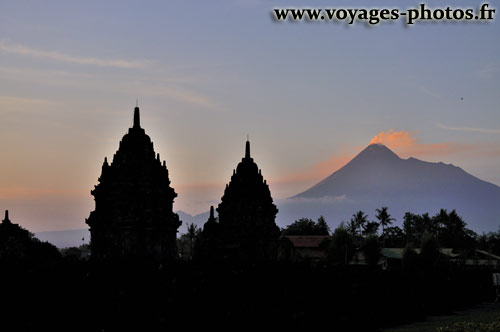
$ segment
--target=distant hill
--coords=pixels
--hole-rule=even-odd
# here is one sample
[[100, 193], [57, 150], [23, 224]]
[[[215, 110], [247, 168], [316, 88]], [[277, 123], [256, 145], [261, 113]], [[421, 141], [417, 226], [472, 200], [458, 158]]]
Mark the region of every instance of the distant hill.
[[322, 214], [333, 228], [343, 220], [348, 221], [357, 210], [363, 210], [374, 220], [375, 209], [387, 205], [391, 214], [401, 223], [405, 212], [436, 214], [442, 207], [449, 210], [455, 209], [465, 220], [470, 228], [477, 232], [498, 230], [500, 223], [500, 187], [470, 175], [462, 169], [450, 164], [426, 162], [414, 158], [402, 159], [383, 144], [371, 144], [343, 167], [309, 189], [288, 199], [278, 202], [279, 209], [278, 220], [279, 225], [286, 225], [301, 217], [317, 218]]
[[77, 247], [83, 244], [88, 244], [90, 241], [90, 233], [88, 229], [76, 229], [74, 230], [55, 231], [51, 231], [41, 232], [35, 233], [35, 237], [42, 241], [46, 241], [51, 243], [59, 248], [73, 247]]
[[[88, 229], [73, 229], [75, 230], [53, 231], [48, 231], [35, 233], [35, 236], [42, 241], [47, 241], [59, 248], [63, 248], [77, 246], [84, 244], [88, 244], [90, 241], [90, 233]], [[177, 211], [177, 213], [183, 224], [179, 227], [177, 235], [179, 236], [187, 232], [187, 225], [193, 223], [202, 229], [204, 224], [208, 219], [209, 215], [209, 211], [193, 216], [182, 211]]]
[[[178, 236], [187, 232], [187, 225], [190, 224], [194, 224], [200, 228], [202, 229], [204, 224], [208, 220], [209, 216], [209, 211], [195, 215], [194, 216], [187, 213], [181, 210], [177, 211], [176, 212], [182, 222], [182, 223], [178, 230]], [[217, 218], [217, 213], [215, 210], [215, 215]]]

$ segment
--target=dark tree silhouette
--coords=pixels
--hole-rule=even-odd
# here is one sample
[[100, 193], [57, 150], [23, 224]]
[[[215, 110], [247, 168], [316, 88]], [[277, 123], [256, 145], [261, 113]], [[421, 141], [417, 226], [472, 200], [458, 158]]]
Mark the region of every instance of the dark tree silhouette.
[[385, 234], [383, 237], [384, 243], [386, 247], [405, 247], [407, 241], [406, 236], [402, 229], [400, 227], [396, 226], [390, 226], [392, 227], [387, 227], [385, 230]]
[[395, 222], [395, 219], [391, 217], [389, 213], [388, 212], [388, 207], [383, 207], [380, 209], [376, 209], [377, 214], [376, 217], [382, 229], [382, 237], [386, 236], [385, 235], [385, 230], [387, 226], [391, 225], [394, 220]]
[[349, 232], [352, 236], [356, 237], [358, 233], [358, 227], [354, 219], [352, 219], [347, 223], [346, 228], [347, 232]]
[[353, 215], [350, 221], [349, 229], [353, 228], [356, 232], [352, 234], [355, 236], [361, 235], [361, 231], [365, 228], [365, 226], [368, 222], [368, 217], [364, 212], [360, 210], [354, 214]]
[[379, 225], [377, 222], [371, 221], [372, 222], [368, 221], [363, 226], [363, 230], [362, 234], [365, 236], [372, 236], [376, 235], [379, 227]]
[[310, 236], [319, 235], [329, 235], [330, 229], [323, 217], [321, 216], [316, 223], [312, 219], [306, 218], [302, 218], [296, 221], [282, 230], [282, 235], [288, 236], [299, 235], [312, 235]]
[[492, 232], [484, 233], [477, 238], [478, 248], [479, 249], [484, 250], [488, 252], [490, 252], [496, 255], [500, 255], [500, 230], [496, 232]]
[[432, 219], [427, 213], [420, 215], [415, 214], [407, 212], [404, 217], [403, 228], [404, 232], [407, 237], [407, 241], [415, 246], [419, 246], [422, 235], [426, 232], [433, 234], [436, 234], [437, 228]]
[[449, 213], [443, 209], [432, 218], [438, 230], [437, 234], [439, 241], [443, 247], [458, 249], [472, 249], [476, 244], [477, 234], [467, 228], [464, 220], [453, 210]]
[[326, 222], [325, 218], [322, 216], [320, 216], [317, 221], [316, 226], [317, 232], [321, 234], [319, 235], [329, 235], [330, 233], [330, 228]]
[[352, 234], [345, 228], [343, 222], [339, 227], [334, 230], [331, 240], [329, 244], [327, 253], [329, 263], [335, 265], [339, 265], [348, 264], [350, 260], [354, 253], [354, 242]]
[[189, 260], [193, 260], [194, 252], [197, 242], [201, 235], [201, 230], [193, 223], [189, 224], [188, 223], [187, 232], [188, 233], [182, 234], [178, 242], [179, 246], [178, 251], [179, 249], [179, 255], [184, 259]]
[[421, 240], [425, 233], [431, 234], [439, 243], [443, 247], [469, 251], [477, 246], [477, 234], [466, 227], [467, 225], [463, 219], [453, 209], [449, 214], [445, 209], [441, 209], [439, 213], [432, 217], [427, 213], [420, 215], [407, 212], [404, 217], [404, 232], [408, 242], [416, 246], [421, 246]]

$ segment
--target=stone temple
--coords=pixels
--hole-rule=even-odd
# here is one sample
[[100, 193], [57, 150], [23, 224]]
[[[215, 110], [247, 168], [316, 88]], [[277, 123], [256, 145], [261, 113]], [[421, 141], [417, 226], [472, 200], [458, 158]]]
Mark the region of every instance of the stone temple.
[[164, 160], [161, 164], [159, 153], [155, 155], [152, 141], [140, 125], [140, 117], [139, 108], [135, 107], [133, 125], [122, 139], [111, 163], [105, 157], [99, 182], [91, 192], [95, 201], [95, 209], [86, 221], [90, 228], [91, 238], [91, 251], [92, 259], [101, 260], [120, 258], [137, 258], [155, 261], [165, 261], [176, 257], [176, 236], [177, 230], [181, 223], [177, 214], [173, 213], [173, 201], [177, 195], [170, 185], [169, 173]]
[[250, 142], [246, 141], [246, 147], [245, 156], [238, 165], [225, 189], [221, 202], [218, 206], [218, 223], [213, 216], [213, 209], [209, 219], [205, 225], [202, 235], [202, 243], [206, 246], [199, 249], [207, 251], [200, 256], [206, 256], [207, 252], [211, 252], [211, 256], [215, 256], [219, 258], [245, 262], [275, 260], [277, 252], [277, 243], [280, 233], [279, 227], [275, 224], [275, 218], [278, 210], [274, 204], [268, 185], [264, 179], [259, 168], [250, 155]]

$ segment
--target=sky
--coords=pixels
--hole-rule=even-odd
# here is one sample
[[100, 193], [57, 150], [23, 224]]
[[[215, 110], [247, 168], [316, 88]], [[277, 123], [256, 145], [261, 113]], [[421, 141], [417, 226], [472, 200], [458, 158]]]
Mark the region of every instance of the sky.
[[[343, 165], [370, 143], [384, 143], [403, 158], [412, 156], [424, 160], [451, 163], [484, 180], [500, 185], [500, 51], [498, 19], [485, 23], [445, 22], [405, 25], [403, 21], [388, 22], [372, 27], [360, 23], [352, 25], [328, 22], [276, 22], [270, 13], [274, 7], [306, 7], [321, 8], [384, 7], [405, 9], [422, 1], [217, 0], [125, 1], [15, 1], [0, 0], [0, 210], [9, 209], [11, 220], [34, 232], [82, 228], [94, 204], [90, 191], [97, 183], [104, 157], [112, 158], [122, 137], [132, 125], [133, 111], [137, 99], [141, 110], [141, 124], [153, 141], [156, 150], [167, 163], [172, 184], [178, 195], [173, 208], [193, 214], [207, 211], [210, 205], [217, 205], [234, 168], [244, 155], [244, 145], [248, 133], [252, 146], [252, 154], [269, 184], [274, 199], [278, 201], [304, 191]], [[471, 1], [450, 1], [456, 7], [470, 6]], [[426, 1], [429, 6], [443, 6], [443, 1]]]

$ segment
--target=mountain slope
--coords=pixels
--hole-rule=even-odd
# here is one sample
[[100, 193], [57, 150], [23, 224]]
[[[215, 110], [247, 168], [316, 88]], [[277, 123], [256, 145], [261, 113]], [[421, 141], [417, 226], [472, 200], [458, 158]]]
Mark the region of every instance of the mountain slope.
[[384, 145], [371, 144], [343, 167], [309, 189], [285, 201], [280, 206], [281, 218], [295, 219], [310, 213], [312, 218], [321, 213], [333, 224], [349, 219], [352, 214], [358, 210], [363, 210], [373, 217], [376, 209], [387, 205], [392, 215], [401, 221], [405, 212], [423, 213], [428, 212], [432, 214], [437, 213], [440, 208], [454, 209], [465, 218], [470, 227], [477, 231], [497, 230], [500, 225], [500, 187], [474, 177], [458, 167], [449, 164], [425, 162], [414, 158], [402, 159]]
[[[187, 213], [181, 210], [177, 211], [176, 212], [182, 222], [182, 223], [178, 230], [177, 236], [187, 233], [187, 228], [189, 224], [193, 224], [199, 228], [202, 229], [206, 221], [208, 220], [210, 212], [208, 211], [195, 215], [194, 216]], [[215, 210], [215, 216], [217, 216], [217, 212]]]

